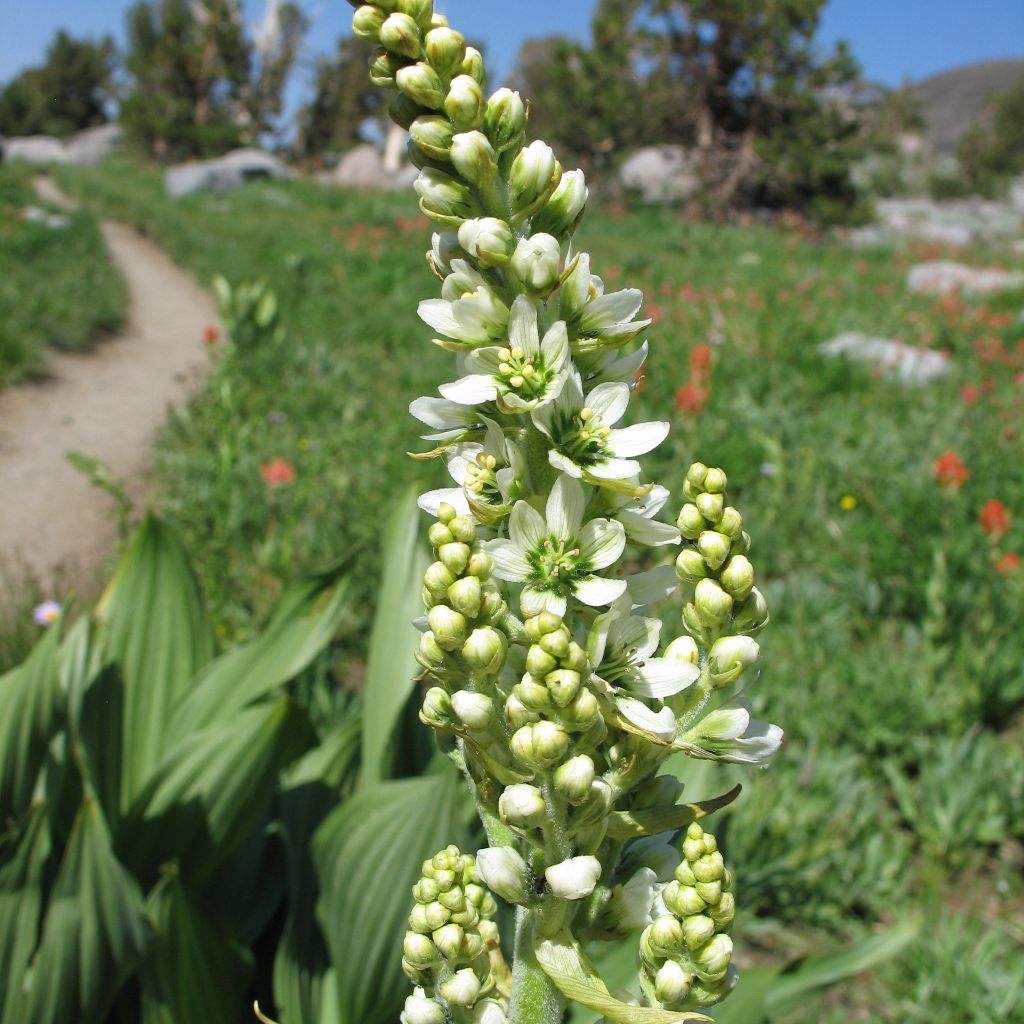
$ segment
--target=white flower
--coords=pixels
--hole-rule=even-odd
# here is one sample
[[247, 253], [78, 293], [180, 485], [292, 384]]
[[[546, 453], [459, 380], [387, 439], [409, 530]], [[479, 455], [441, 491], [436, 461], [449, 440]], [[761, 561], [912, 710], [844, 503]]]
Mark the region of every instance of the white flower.
[[554, 484], [548, 498], [545, 518], [525, 501], [517, 501], [509, 519], [509, 538], [490, 541], [485, 548], [494, 560], [495, 576], [506, 581], [525, 583], [520, 602], [525, 614], [532, 615], [545, 610], [564, 615], [571, 597], [595, 608], [609, 604], [626, 591], [626, 581], [595, 576], [595, 570], [607, 568], [619, 558], [625, 546], [625, 530], [617, 521], [598, 518], [582, 523], [586, 501], [582, 487], [576, 480], [562, 475]]
[[578, 856], [563, 861], [545, 869], [545, 875], [550, 889], [556, 896], [568, 900], [578, 900], [589, 896], [593, 891], [602, 872], [600, 861], [594, 856]]
[[679, 580], [672, 565], [662, 565], [631, 576], [628, 581], [628, 591], [634, 608], [645, 607], [659, 602], [671, 596], [679, 588]]
[[629, 597], [616, 602], [612, 609], [596, 618], [588, 639], [588, 652], [595, 672], [612, 686], [629, 691], [634, 696], [662, 699], [676, 694], [692, 685], [701, 676], [698, 665], [654, 656], [659, 644], [662, 622], [657, 619], [629, 615]]
[[643, 293], [637, 289], [629, 289], [605, 295], [602, 280], [591, 273], [589, 254], [580, 253], [560, 290], [560, 314], [568, 323], [572, 332], [576, 335], [574, 351], [589, 353], [622, 347], [644, 330], [653, 321], [649, 319], [633, 320], [643, 302]]
[[[638, 497], [614, 492], [609, 516], [623, 523], [628, 541], [642, 546], [658, 546], [680, 543], [680, 532], [676, 526], [664, 523], [655, 519], [669, 499], [669, 491], [660, 485], [654, 485], [647, 493]], [[639, 478], [628, 481], [639, 486]]]
[[682, 742], [691, 743], [702, 750], [712, 759], [724, 762], [746, 764], [764, 764], [773, 756], [781, 744], [784, 733], [779, 726], [751, 718], [749, 710], [745, 702], [737, 700], [724, 705], [709, 713], [681, 736]]
[[53, 600], [47, 600], [34, 607], [32, 614], [34, 622], [38, 625], [45, 627], [49, 627], [59, 620], [62, 613], [62, 606], [57, 602]]
[[620, 382], [629, 384], [633, 387], [636, 374], [644, 364], [649, 353], [649, 342], [645, 341], [633, 352], [623, 355], [616, 351], [608, 353], [578, 357], [577, 365], [584, 383], [589, 388], [601, 383]]
[[481, 984], [474, 971], [470, 968], [462, 968], [440, 985], [439, 990], [441, 997], [449, 1003], [459, 1007], [469, 1007], [474, 1004], [481, 991]]
[[649, 452], [663, 441], [669, 430], [668, 422], [641, 423], [622, 429], [612, 429], [625, 413], [629, 399], [629, 387], [623, 383], [599, 384], [584, 398], [580, 381], [576, 374], [570, 374], [557, 399], [532, 413], [534, 424], [552, 440], [548, 459], [554, 467], [569, 475], [599, 485], [612, 481], [636, 479], [641, 465], [630, 457]]
[[619, 696], [616, 700], [616, 706], [620, 714], [640, 730], [668, 743], [676, 740], [677, 726], [674, 712], [668, 707], [662, 707], [657, 713], [637, 698]]
[[652, 922], [651, 909], [658, 888], [656, 871], [648, 867], [640, 867], [625, 884], [613, 886], [608, 902], [603, 907], [597, 923], [601, 930], [622, 936], [628, 935], [641, 930]]
[[477, 870], [484, 882], [494, 893], [510, 903], [516, 903], [522, 900], [527, 893], [529, 878], [529, 870], [524, 860], [512, 846], [484, 848], [477, 852], [476, 859]]
[[442, 343], [443, 347], [460, 351], [491, 343], [505, 336], [509, 318], [509, 309], [493, 291], [484, 278], [464, 260], [453, 259], [450, 263], [451, 273], [445, 280], [440, 299], [425, 300], [419, 304], [418, 313], [423, 321], [450, 341]]
[[442, 1006], [434, 1000], [427, 998], [423, 989], [417, 987], [412, 995], [405, 1000], [404, 1012], [400, 1016], [401, 1024], [445, 1024], [445, 1012]]
[[435, 429], [435, 433], [423, 435], [424, 440], [457, 441], [480, 429], [483, 424], [483, 419], [479, 410], [454, 403], [442, 398], [420, 397], [412, 402], [409, 407], [410, 413], [421, 422]]
[[540, 341], [536, 306], [525, 296], [520, 296], [514, 301], [508, 320], [508, 346], [480, 348], [466, 355], [460, 362], [467, 374], [456, 382], [442, 386], [439, 391], [450, 400], [467, 406], [496, 401], [502, 412], [517, 413], [530, 411], [554, 400], [562, 390], [570, 369], [568, 336], [563, 321], [556, 322]]

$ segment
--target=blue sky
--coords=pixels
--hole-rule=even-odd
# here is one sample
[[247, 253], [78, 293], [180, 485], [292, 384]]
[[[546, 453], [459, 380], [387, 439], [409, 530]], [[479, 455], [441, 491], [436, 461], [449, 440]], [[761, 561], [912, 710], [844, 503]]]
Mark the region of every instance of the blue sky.
[[[919, 78], [950, 67], [983, 59], [1024, 56], [1024, 2], [1020, 0], [830, 0], [825, 11], [820, 39], [827, 44], [846, 37], [871, 78], [896, 86], [906, 77]], [[437, 5], [466, 35], [486, 41], [490, 65], [500, 78], [508, 71], [520, 43], [529, 35], [580, 34], [593, 8], [593, 0], [436, 0]], [[55, 29], [64, 27], [76, 35], [110, 32], [120, 39], [127, 1], [101, 0], [0, 0], [0, 81], [5, 81], [21, 70], [38, 62]], [[342, 0], [303, 0], [317, 18], [306, 49], [307, 65], [316, 53], [332, 48], [334, 39], [348, 30], [351, 8]], [[262, 0], [243, 0], [252, 16], [263, 7]]]

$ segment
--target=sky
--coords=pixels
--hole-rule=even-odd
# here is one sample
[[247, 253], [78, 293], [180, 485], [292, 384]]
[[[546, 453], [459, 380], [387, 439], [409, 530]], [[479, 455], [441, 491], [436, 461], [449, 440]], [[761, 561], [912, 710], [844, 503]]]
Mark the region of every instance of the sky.
[[[828, 0], [819, 37], [826, 46], [845, 37], [871, 80], [898, 86], [905, 78], [918, 79], [949, 68], [985, 59], [1024, 57], [1024, 0]], [[595, 0], [435, 0], [436, 5], [467, 37], [485, 40], [492, 82], [505, 77], [524, 38], [552, 34], [584, 36]], [[120, 42], [128, 0], [0, 0], [0, 83], [38, 62], [57, 28], [65, 28], [75, 36], [112, 33]], [[299, 0], [316, 19], [303, 56], [303, 66], [310, 68], [315, 54], [331, 50], [337, 37], [348, 32], [352, 8], [343, 0]], [[248, 15], [254, 20], [263, 7], [263, 0], [242, 0]]]

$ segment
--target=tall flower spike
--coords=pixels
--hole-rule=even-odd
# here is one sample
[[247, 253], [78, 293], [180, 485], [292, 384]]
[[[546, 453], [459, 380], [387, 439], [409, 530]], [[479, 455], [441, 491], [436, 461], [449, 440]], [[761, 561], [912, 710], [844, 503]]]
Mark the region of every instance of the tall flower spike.
[[[768, 621], [740, 514], [725, 500], [726, 474], [697, 463], [685, 475], [683, 508], [675, 525], [659, 520], [669, 491], [644, 479], [639, 460], [666, 439], [667, 422], [629, 423], [631, 383], [648, 354], [640, 289], [609, 291], [572, 237], [585, 211], [589, 192], [582, 171], [565, 169], [541, 139], [526, 145], [529, 104], [509, 88], [487, 94], [483, 57], [424, 0], [379, 0], [355, 5], [354, 32], [381, 47], [371, 65], [371, 80], [395, 92], [389, 112], [408, 131], [421, 211], [438, 225], [426, 260], [442, 288], [418, 307], [438, 346], [456, 355], [456, 370], [435, 396], [417, 398], [409, 410], [427, 429], [422, 459], [444, 458], [454, 485], [422, 494], [434, 557], [423, 578], [424, 615], [416, 658], [427, 677], [420, 719], [435, 731], [440, 747], [467, 777], [489, 840], [474, 862], [451, 847], [423, 865], [402, 962], [415, 987], [403, 1014], [404, 1024], [560, 1024], [566, 999], [586, 994], [547, 972], [551, 947], [579, 978], [588, 976], [579, 941], [621, 939], [641, 929], [642, 999], [680, 1019], [724, 996], [735, 979], [728, 930], [734, 910], [730, 881], [713, 838], [691, 823], [678, 853], [674, 837], [689, 811], [677, 805], [682, 786], [658, 772], [676, 750], [704, 759], [760, 763], [779, 745], [781, 730], [752, 720], [742, 694], [761, 656], [755, 637]], [[505, 966], [493, 921], [496, 896], [516, 906], [515, 964]], [[661, 620], [645, 610], [683, 587], [683, 635], [663, 638]], [[595, 980], [591, 995], [607, 1008], [612, 998]], [[665, 553], [682, 544], [673, 565]], [[633, 1012], [621, 1003], [616, 1020]]]

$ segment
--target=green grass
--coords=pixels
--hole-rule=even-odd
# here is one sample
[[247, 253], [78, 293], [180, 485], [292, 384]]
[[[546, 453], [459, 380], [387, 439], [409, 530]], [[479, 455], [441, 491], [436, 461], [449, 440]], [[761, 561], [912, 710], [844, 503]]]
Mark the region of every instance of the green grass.
[[[1006, 945], [1019, 940], [1024, 893], [1017, 860], [1024, 840], [1024, 761], [1020, 712], [1024, 696], [1024, 571], [1013, 572], [1008, 555], [1024, 555], [1023, 294], [974, 303], [913, 297], [902, 287], [906, 267], [927, 252], [852, 252], [838, 243], [766, 226], [726, 227], [685, 222], [667, 210], [595, 209], [580, 239], [612, 287], [643, 286], [658, 322], [650, 334], [653, 352], [633, 417], [673, 419], [672, 439], [646, 462], [649, 473], [678, 492], [681, 471], [694, 457], [728, 468], [731, 493], [755, 536], [753, 557], [775, 619], [764, 636], [765, 674], [752, 694], [756, 711], [785, 725], [789, 739], [772, 771], [750, 778], [739, 810], [718, 820], [723, 846], [736, 865], [747, 947], [760, 942], [770, 954], [824, 944], [932, 908], [923, 936], [902, 962], [836, 994], [816, 1018], [995, 1020], [1016, 984]], [[430, 236], [410, 197], [348, 194], [300, 183], [253, 185], [241, 193], [168, 201], [156, 176], [119, 164], [96, 172], [64, 171], [61, 177], [98, 212], [130, 221], [152, 234], [204, 282], [220, 272], [233, 282], [265, 278], [279, 294], [285, 339], [224, 361], [186, 409], [171, 418], [158, 444], [158, 505], [184, 533], [224, 636], [244, 636], [268, 609], [284, 578], [355, 550], [360, 593], [337, 654], [337, 681], [355, 684], [377, 581], [379, 529], [389, 503], [411, 480], [429, 488], [447, 483], [441, 462], [414, 462], [403, 453], [421, 448], [407, 403], [453, 377], [453, 357], [433, 347], [414, 307], [437, 290], [422, 260]], [[861, 367], [821, 358], [815, 346], [840, 331], [853, 329], [949, 349], [955, 371], [927, 387], [907, 388]], [[707, 407], [698, 413], [675, 408], [697, 345], [711, 347]], [[934, 478], [934, 461], [945, 450], [955, 450], [972, 473], [958, 493], [945, 493]], [[1010, 509], [1011, 527], [1003, 537], [987, 536], [978, 521], [981, 507], [995, 498]], [[295, 481], [270, 490], [259, 467], [280, 457], [296, 468]], [[973, 960], [971, 934], [985, 926], [1004, 938]], [[1008, 249], [966, 253], [971, 262], [1012, 261]], [[983, 983], [993, 986], [983, 1001], [971, 995]]]
[[0, 165], [0, 306], [0, 387], [46, 372], [46, 346], [71, 351], [85, 350], [106, 332], [115, 331], [123, 322], [127, 303], [125, 289], [109, 260], [96, 222], [88, 213], [57, 214], [67, 222], [60, 227], [26, 218], [25, 210], [32, 207], [50, 214], [58, 213], [36, 198], [31, 186], [31, 172], [24, 165]]

